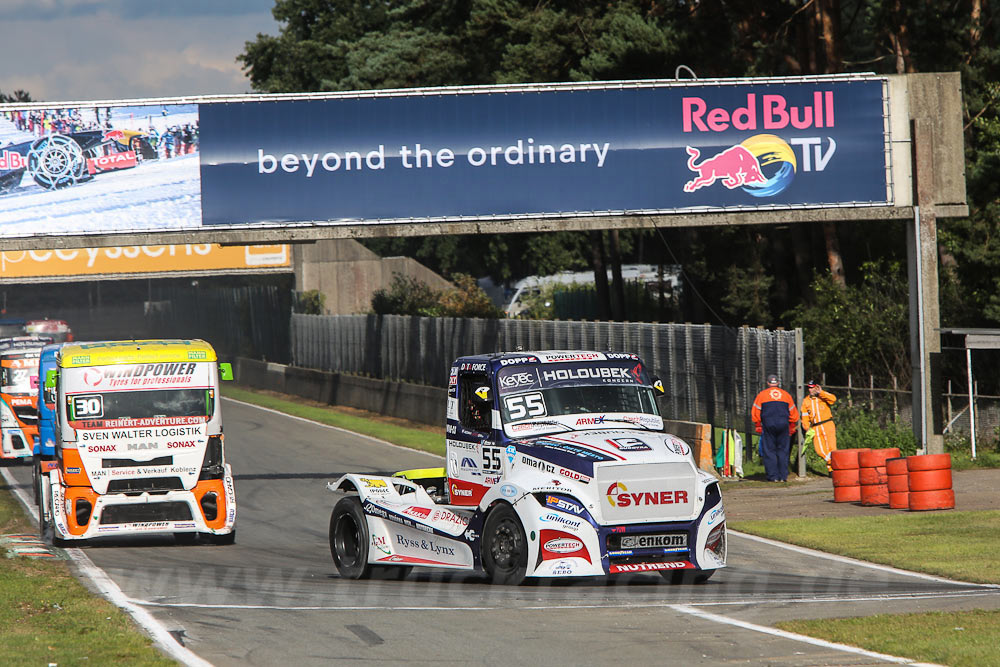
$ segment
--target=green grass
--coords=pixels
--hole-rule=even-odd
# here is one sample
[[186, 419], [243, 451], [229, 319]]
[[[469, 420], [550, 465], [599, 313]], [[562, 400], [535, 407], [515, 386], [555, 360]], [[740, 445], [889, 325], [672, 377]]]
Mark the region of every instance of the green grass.
[[320, 407], [226, 385], [222, 389], [223, 396], [268, 408], [321, 423], [342, 428], [384, 440], [398, 445], [445, 456], [444, 417], [439, 428], [426, 430], [407, 427], [345, 412], [332, 406]]
[[[105, 599], [92, 595], [73, 577], [65, 561], [37, 561], [24, 558], [5, 559], [0, 556], [0, 663], [7, 665], [87, 665], [92, 666], [114, 664], [143, 665], [176, 665], [153, 647], [150, 639], [140, 633], [127, 615]], [[0, 493], [0, 534], [34, 533], [34, 526], [28, 522], [21, 508], [9, 493]]]
[[964, 512], [949, 512], [940, 513], [915, 513], [875, 516], [810, 519], [790, 519], [729, 522], [733, 529], [797, 545], [909, 570], [975, 583], [1000, 583], [1000, 511]]
[[954, 667], [993, 665], [1000, 663], [996, 648], [997, 637], [1000, 637], [1000, 610], [978, 610], [965, 612], [936, 612], [894, 615], [877, 615], [869, 617], [782, 622], [776, 625], [781, 629], [827, 640], [861, 647], [873, 651]]

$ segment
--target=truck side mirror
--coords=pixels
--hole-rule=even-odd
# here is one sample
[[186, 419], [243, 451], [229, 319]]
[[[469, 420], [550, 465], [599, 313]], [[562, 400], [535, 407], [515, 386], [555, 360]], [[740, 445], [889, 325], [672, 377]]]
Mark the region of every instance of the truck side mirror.
[[225, 362], [227, 363], [218, 363], [220, 379], [224, 381], [232, 381], [234, 378], [234, 376], [231, 363]]
[[57, 371], [53, 369], [49, 369], [46, 373], [44, 381], [44, 388], [47, 390], [54, 390], [56, 385]]
[[662, 381], [659, 377], [654, 376], [652, 379], [652, 387], [656, 390], [661, 394], [665, 394], [665, 388]]

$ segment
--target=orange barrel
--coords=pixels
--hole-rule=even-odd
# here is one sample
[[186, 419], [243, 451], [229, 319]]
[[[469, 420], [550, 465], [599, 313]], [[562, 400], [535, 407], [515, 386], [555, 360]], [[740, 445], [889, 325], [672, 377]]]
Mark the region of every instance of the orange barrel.
[[908, 509], [909, 505], [908, 492], [909, 492], [908, 479], [908, 470], [906, 457], [891, 458], [886, 460], [886, 467], [887, 483], [889, 502], [889, 507], [893, 509]]
[[859, 453], [868, 449], [840, 449], [832, 451], [831, 456], [832, 477], [834, 496], [834, 502], [860, 502], [860, 490], [858, 460]]
[[907, 457], [909, 504], [909, 510], [924, 510], [953, 509], [955, 505], [950, 454], [933, 454]]
[[886, 459], [899, 457], [898, 447], [863, 451], [858, 453], [860, 492], [860, 503], [866, 506], [885, 505], [889, 503], [888, 483], [885, 466]]

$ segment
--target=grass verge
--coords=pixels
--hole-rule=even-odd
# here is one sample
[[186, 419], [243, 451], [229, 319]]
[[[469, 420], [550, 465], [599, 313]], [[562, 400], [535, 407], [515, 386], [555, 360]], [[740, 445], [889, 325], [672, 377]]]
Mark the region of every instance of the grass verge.
[[1000, 511], [950, 512], [944, 513], [911, 513], [886, 516], [845, 517], [814, 519], [808, 518], [729, 522], [733, 529], [801, 546], [909, 570], [975, 583], [1000, 583]]
[[412, 423], [354, 409], [325, 405], [272, 392], [252, 391], [225, 384], [222, 391], [223, 396], [333, 426], [381, 439], [398, 445], [445, 456], [444, 416], [440, 427], [414, 427]]
[[781, 629], [827, 640], [861, 647], [869, 650], [952, 667], [968, 667], [997, 664], [996, 639], [1000, 634], [1000, 610], [977, 610], [965, 612], [935, 612], [893, 615], [877, 615], [867, 617], [783, 622], [776, 625]]
[[[138, 631], [130, 618], [110, 602], [87, 591], [73, 576], [66, 561], [37, 561], [24, 558], [5, 559], [0, 556], [0, 663], [14, 665], [100, 665], [117, 664], [140, 665], [172, 665], [177, 664], [153, 647], [151, 640]], [[36, 530], [10, 493], [0, 493], [0, 534], [32, 534]]]

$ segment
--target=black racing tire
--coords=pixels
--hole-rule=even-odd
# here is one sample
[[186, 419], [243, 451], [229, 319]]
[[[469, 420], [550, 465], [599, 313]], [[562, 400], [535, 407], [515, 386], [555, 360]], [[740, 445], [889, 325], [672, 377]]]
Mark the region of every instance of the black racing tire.
[[28, 165], [27, 170], [37, 184], [46, 189], [55, 189], [73, 185], [89, 178], [86, 168], [86, 158], [79, 144], [71, 137], [59, 134], [52, 134], [33, 141], [27, 156]]
[[368, 561], [370, 540], [367, 521], [359, 498], [353, 495], [342, 498], [335, 506], [330, 518], [329, 539], [331, 554], [340, 576], [347, 579], [368, 579], [372, 573], [372, 568]]
[[710, 570], [682, 570], [660, 571], [661, 576], [673, 585], [688, 584], [693, 584], [697, 585], [706, 583], [712, 577], [716, 570], [711, 568]]
[[175, 545], [191, 545], [196, 542], [198, 535], [197, 533], [189, 532], [179, 532], [174, 534]]
[[493, 583], [514, 586], [519, 585], [525, 580], [528, 556], [528, 545], [524, 530], [515, 510], [507, 503], [500, 503], [487, 516], [483, 531], [481, 559], [485, 570]]
[[32, 484], [35, 504], [39, 506], [40, 500], [40, 494], [39, 490], [40, 480], [40, 456], [34, 454], [32, 461]]
[[36, 488], [36, 502], [38, 518], [38, 526], [39, 536], [43, 541], [47, 541], [47, 523], [40, 485], [42, 484], [40, 479]]

